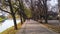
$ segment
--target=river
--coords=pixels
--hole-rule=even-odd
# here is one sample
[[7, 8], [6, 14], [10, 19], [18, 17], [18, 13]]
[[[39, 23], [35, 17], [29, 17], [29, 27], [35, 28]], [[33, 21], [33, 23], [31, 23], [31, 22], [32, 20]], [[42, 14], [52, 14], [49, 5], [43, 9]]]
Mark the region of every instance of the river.
[[[11, 27], [14, 26], [14, 23], [12, 19], [8, 19], [6, 20], [2, 23], [0, 25], [0, 32], [2, 32]], [[20, 21], [20, 20], [15, 20], [17, 21], [17, 25]]]

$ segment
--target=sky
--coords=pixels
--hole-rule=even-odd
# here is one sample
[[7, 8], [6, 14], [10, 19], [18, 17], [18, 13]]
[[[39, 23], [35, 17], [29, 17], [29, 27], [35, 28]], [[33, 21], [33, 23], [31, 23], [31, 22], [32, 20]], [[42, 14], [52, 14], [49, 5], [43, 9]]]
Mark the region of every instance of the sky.
[[54, 6], [59, 3], [58, 2], [57, 0], [51, 0], [50, 3], [53, 7]]
[[48, 9], [48, 11], [51, 11], [52, 6], [53, 7], [56, 7], [54, 8], [53, 9], [52, 11], [54, 12], [57, 12], [58, 10], [58, 0], [49, 0], [51, 1], [47, 1]]

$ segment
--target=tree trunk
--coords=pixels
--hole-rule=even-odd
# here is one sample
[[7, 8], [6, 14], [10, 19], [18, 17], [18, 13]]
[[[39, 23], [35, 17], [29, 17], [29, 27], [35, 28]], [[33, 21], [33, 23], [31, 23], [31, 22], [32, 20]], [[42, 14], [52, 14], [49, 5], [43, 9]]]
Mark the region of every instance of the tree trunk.
[[16, 30], [17, 30], [17, 26], [16, 21], [15, 14], [13, 10], [12, 3], [11, 5], [11, 0], [8, 0], [9, 5], [12, 17], [13, 17], [14, 25]]
[[22, 16], [20, 16], [21, 24], [22, 26], [23, 23]]
[[14, 22], [15, 30], [19, 29], [17, 27], [17, 25], [15, 15], [12, 15], [13, 21]]
[[48, 23], [47, 18], [47, 0], [44, 1], [44, 5], [45, 17], [45, 23]]

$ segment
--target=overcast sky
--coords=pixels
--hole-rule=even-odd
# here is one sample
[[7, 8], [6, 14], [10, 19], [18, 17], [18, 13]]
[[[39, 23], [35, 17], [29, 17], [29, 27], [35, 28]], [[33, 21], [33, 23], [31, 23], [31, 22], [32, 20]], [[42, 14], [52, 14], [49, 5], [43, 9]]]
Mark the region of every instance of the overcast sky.
[[47, 1], [48, 5], [49, 3], [53, 6], [56, 6], [54, 5], [58, 4], [58, 0], [50, 0], [52, 1]]
[[51, 1], [47, 1], [48, 9], [50, 12], [51, 10], [51, 8], [54, 7], [56, 7], [52, 9], [53, 12], [57, 12], [58, 10], [58, 0], [49, 0]]

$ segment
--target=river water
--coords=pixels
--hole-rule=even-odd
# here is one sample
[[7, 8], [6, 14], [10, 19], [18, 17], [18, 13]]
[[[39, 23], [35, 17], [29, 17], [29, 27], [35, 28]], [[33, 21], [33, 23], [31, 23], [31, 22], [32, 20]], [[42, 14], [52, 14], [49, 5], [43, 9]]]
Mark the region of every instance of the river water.
[[[2, 23], [0, 25], [0, 32], [2, 32], [9, 28], [10, 27], [14, 26], [14, 23], [12, 19], [8, 19], [6, 20]], [[20, 24], [20, 20], [16, 20], [18, 25], [19, 22]]]

